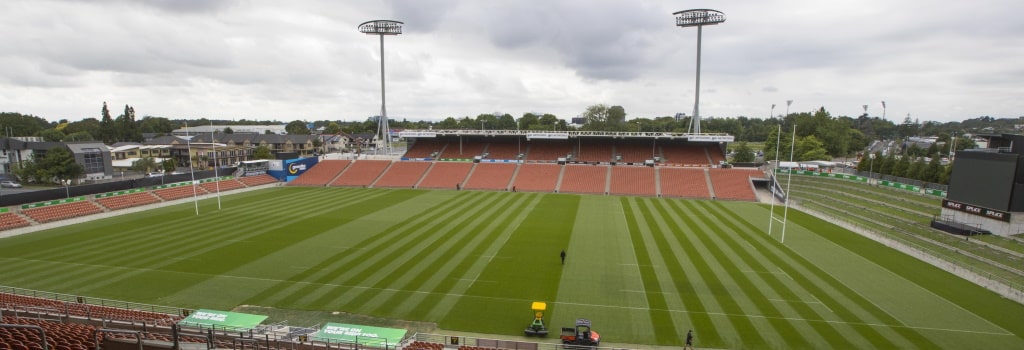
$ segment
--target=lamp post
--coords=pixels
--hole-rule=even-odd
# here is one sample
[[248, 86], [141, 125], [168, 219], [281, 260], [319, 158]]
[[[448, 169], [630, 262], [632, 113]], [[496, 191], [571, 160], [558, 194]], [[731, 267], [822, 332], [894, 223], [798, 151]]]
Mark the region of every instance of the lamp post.
[[885, 101], [881, 101], [881, 104], [883, 108], [883, 120], [886, 120], [886, 105]]
[[726, 20], [725, 14], [717, 10], [703, 9], [690, 9], [692, 10], [679, 11], [672, 14], [676, 16], [676, 25], [679, 27], [692, 27], [696, 26], [698, 28], [697, 45], [696, 78], [696, 83], [694, 109], [692, 121], [692, 132], [696, 134], [700, 133], [699, 95], [700, 87], [701, 47], [702, 29], [703, 25], [714, 25], [722, 23]]
[[776, 105], [777, 104], [772, 104], [771, 106], [769, 118], [771, 119], [774, 118], [774, 109]]
[[386, 111], [385, 77], [384, 62], [384, 35], [398, 35], [402, 33], [402, 28], [403, 22], [391, 20], [374, 20], [362, 23], [358, 26], [358, 30], [363, 33], [370, 35], [377, 35], [380, 37], [381, 67], [381, 114], [379, 122], [379, 127], [385, 144], [384, 149], [386, 153], [391, 153], [391, 144], [390, 133]]
[[794, 100], [787, 100], [786, 103], [786, 114], [784, 118], [789, 116], [789, 109], [793, 101]]

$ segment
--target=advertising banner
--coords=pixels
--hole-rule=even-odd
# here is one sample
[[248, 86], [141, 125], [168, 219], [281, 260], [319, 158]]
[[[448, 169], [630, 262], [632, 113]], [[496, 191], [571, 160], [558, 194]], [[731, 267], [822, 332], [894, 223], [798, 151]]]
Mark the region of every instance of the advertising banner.
[[208, 326], [224, 328], [243, 329], [250, 329], [254, 328], [266, 319], [269, 316], [215, 310], [201, 309], [193, 312], [186, 318], [178, 322], [180, 325], [189, 326]]
[[314, 336], [320, 338], [324, 338], [355, 343], [366, 345], [389, 344], [398, 344], [405, 335], [406, 329], [397, 329], [345, 324], [335, 323], [328, 323]]

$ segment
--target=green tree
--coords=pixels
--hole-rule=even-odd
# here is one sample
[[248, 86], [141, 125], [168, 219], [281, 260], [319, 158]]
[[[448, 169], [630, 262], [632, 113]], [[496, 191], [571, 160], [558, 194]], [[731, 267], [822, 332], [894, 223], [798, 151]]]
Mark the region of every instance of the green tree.
[[306, 135], [310, 134], [306, 121], [296, 120], [287, 124], [285, 130], [290, 135]]
[[334, 122], [331, 122], [326, 125], [324, 132], [325, 134], [334, 135], [341, 133], [342, 128], [341, 127], [338, 123]]
[[609, 107], [603, 104], [594, 105], [588, 106], [582, 114], [581, 117], [585, 119], [585, 123], [581, 129], [588, 131], [602, 131], [606, 130], [609, 120]]
[[268, 147], [264, 145], [259, 145], [261, 146], [256, 147], [253, 154], [253, 159], [274, 159], [274, 156]]
[[226, 134], [232, 134], [234, 133], [233, 129], [229, 127], [225, 127], [223, 130], [223, 133]]
[[[86, 118], [79, 121], [70, 123], [61, 131], [69, 136], [68, 140], [75, 141], [90, 141], [100, 134], [100, 122], [95, 118]], [[90, 136], [86, 137], [82, 134], [87, 134]], [[75, 135], [73, 139], [69, 137]]]
[[896, 162], [894, 155], [890, 154], [880, 159], [876, 159], [876, 162], [881, 160], [880, 164], [875, 165], [878, 166], [877, 171], [878, 173], [886, 175], [892, 175]]
[[908, 178], [920, 180], [923, 169], [926, 167], [926, 163], [924, 162], [923, 158], [918, 158], [911, 163], [904, 176]]
[[61, 146], [56, 146], [47, 150], [44, 157], [38, 161], [37, 166], [44, 178], [45, 179], [53, 178], [58, 180], [62, 183], [70, 183], [70, 180], [80, 177], [84, 172], [84, 167], [75, 162], [73, 154], [67, 149]]
[[928, 182], [939, 183], [940, 175], [943, 171], [940, 159], [937, 157], [933, 157], [926, 167], [922, 170], [920, 180]]
[[44, 141], [49, 142], [58, 142], [62, 141], [65, 136], [62, 132], [55, 129], [45, 129], [40, 131], [35, 135], [41, 137]]
[[35, 161], [28, 159], [30, 160], [25, 160], [18, 163], [11, 163], [12, 172], [18, 179], [24, 182], [36, 181], [35, 175], [37, 171], [37, 167]]
[[102, 107], [98, 138], [105, 144], [112, 144], [116, 142], [117, 136], [117, 129], [108, 109], [106, 102], [104, 102]]
[[152, 170], [162, 166], [157, 163], [155, 159], [151, 157], [144, 157], [139, 159], [132, 163], [130, 169], [133, 170], [144, 173], [148, 173]]
[[168, 158], [169, 159], [164, 159], [160, 164], [165, 173], [169, 173], [175, 171], [177, 167], [177, 165], [174, 159]]
[[912, 157], [904, 155], [905, 156], [900, 157], [895, 166], [893, 170], [893, 175], [899, 177], [905, 177], [909, 178], [908, 173], [909, 175], [909, 170], [911, 165], [910, 158]]
[[607, 115], [607, 124], [610, 126], [622, 126], [625, 122], [627, 114], [622, 106], [616, 105], [608, 108]]
[[44, 119], [34, 116], [17, 113], [4, 112], [0, 114], [0, 124], [3, 128], [0, 131], [0, 135], [5, 136], [27, 136], [34, 135], [40, 131], [51, 127], [49, 123]]
[[144, 116], [141, 121], [139, 129], [142, 133], [165, 134], [169, 134], [179, 126], [166, 118], [160, 117]]
[[734, 152], [733, 162], [740, 163], [749, 163], [754, 161], [755, 157], [754, 153], [747, 143], [748, 142], [743, 141], [738, 143]]
[[144, 141], [135, 120], [135, 113], [134, 108], [126, 104], [125, 106], [124, 113], [114, 120], [114, 124], [117, 130], [116, 133], [118, 141], [137, 142]]

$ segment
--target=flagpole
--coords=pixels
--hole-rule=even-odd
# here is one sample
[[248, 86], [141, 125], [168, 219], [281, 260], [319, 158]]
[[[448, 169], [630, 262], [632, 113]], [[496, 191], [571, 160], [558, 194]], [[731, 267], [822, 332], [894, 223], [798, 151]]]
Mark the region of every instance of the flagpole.
[[193, 190], [195, 209], [196, 214], [198, 217], [199, 213], [197, 195], [197, 191], [196, 187], [194, 171], [190, 143], [190, 138], [188, 132], [188, 126], [186, 121], [185, 127], [187, 147], [189, 163], [190, 170], [192, 182], [191, 183]]
[[217, 193], [217, 197], [218, 209], [219, 211], [221, 208], [221, 203], [219, 183], [220, 180], [218, 174], [218, 170], [219, 166], [217, 160], [216, 141], [214, 140], [215, 130], [213, 127], [212, 120], [210, 121], [211, 131], [211, 144], [213, 148], [213, 155], [215, 175], [215, 181]]

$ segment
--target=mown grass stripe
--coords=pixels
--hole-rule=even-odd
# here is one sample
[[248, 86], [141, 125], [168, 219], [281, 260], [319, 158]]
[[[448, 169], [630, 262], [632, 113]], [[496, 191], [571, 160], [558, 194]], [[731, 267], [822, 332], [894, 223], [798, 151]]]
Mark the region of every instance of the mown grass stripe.
[[[742, 315], [746, 314], [733, 297], [732, 293], [719, 276], [715, 274], [711, 267], [717, 263], [704, 255], [694, 244], [701, 233], [689, 215], [679, 216], [680, 221], [664, 220], [668, 215], [663, 205], [656, 205], [649, 201], [645, 201], [651, 208], [647, 211], [650, 216], [648, 220], [654, 222], [651, 226], [660, 226], [654, 238], [672, 278], [677, 286], [688, 287], [693, 283], [679, 278], [688, 274], [682, 269], [684, 262], [676, 256], [682, 254], [711, 294], [706, 296], [696, 295], [691, 296], [705, 304], [713, 302], [721, 307], [724, 313], [732, 315]], [[766, 339], [749, 318], [741, 317], [726, 317], [741, 338], [738, 343], [728, 346], [753, 347], [757, 348], [769, 346]], [[717, 248], [715, 247], [705, 247], [706, 252]], [[680, 297], [686, 299], [688, 295], [681, 293]], [[726, 345], [710, 343], [711, 346]], [[702, 334], [706, 332], [697, 331]]]
[[[747, 268], [757, 271], [771, 271], [782, 267], [769, 263], [765, 258], [763, 252], [753, 245], [743, 239], [744, 234], [736, 224], [724, 215], [725, 208], [718, 210], [706, 206], [707, 203], [699, 203], [705, 213], [713, 217], [715, 221], [729, 229], [729, 234], [715, 236], [716, 244], [724, 245], [735, 251], [734, 255], [743, 261]], [[803, 324], [815, 330], [821, 341], [828, 343], [828, 348], [851, 348], [855, 347], [839, 331], [835, 326], [829, 323], [813, 322], [806, 322]], [[804, 299], [785, 281], [793, 281], [792, 277], [783, 272], [786, 276], [784, 281], [777, 273], [770, 274], [771, 278], [759, 275], [764, 283], [782, 299], [799, 300]], [[787, 303], [800, 318], [805, 320], [824, 319], [807, 302]], [[825, 344], [810, 344], [809, 347], [823, 347]], [[803, 294], [814, 296], [810, 292], [802, 290]], [[828, 307], [822, 303], [822, 307]], [[818, 298], [814, 297], [819, 302]]]
[[[767, 320], [772, 329], [769, 334], [775, 334], [786, 335], [786, 343], [798, 348], [810, 347], [810, 343], [804, 335], [797, 331], [793, 323], [781, 318], [785, 316], [764, 294], [761, 288], [749, 275], [739, 270], [737, 261], [739, 253], [735, 250], [729, 250], [729, 245], [721, 245], [716, 238], [737, 233], [730, 230], [710, 229], [715, 226], [716, 222], [709, 222], [712, 218], [709, 213], [698, 211], [692, 201], [683, 203], [678, 202], [664, 203], [658, 207], [658, 212], [666, 217], [670, 216], [680, 218], [690, 213], [694, 214], [699, 213], [703, 215], [693, 216], [692, 224], [690, 232], [715, 232], [715, 234], [691, 234], [699, 244], [706, 248], [705, 252], [709, 253], [718, 268], [714, 268], [710, 273], [720, 274], [732, 280], [742, 293], [745, 298], [752, 301], [753, 311], [768, 316]], [[740, 310], [745, 309], [737, 302], [736, 307]], [[756, 263], [754, 266], [760, 269], [764, 267]], [[751, 268], [751, 264], [746, 264], [746, 268]]]
[[[314, 266], [294, 273], [287, 280], [297, 282], [311, 282], [306, 284], [280, 283], [248, 299], [248, 303], [258, 305], [273, 300], [279, 302], [292, 301], [288, 304], [299, 308], [299, 300], [306, 298], [319, 289], [322, 293], [328, 290], [321, 286], [330, 282], [341, 273], [348, 272], [347, 268], [351, 268], [362, 260], [369, 259], [375, 256], [379, 259], [386, 257], [386, 253], [392, 251], [392, 245], [395, 240], [402, 238], [394, 228], [404, 224], [399, 222], [391, 227], [381, 228], [381, 232], [354, 243], [353, 249], [340, 251], [333, 255], [326, 257]], [[452, 197], [444, 201], [428, 208], [424, 208], [422, 212], [427, 213], [463, 205], [457, 197]], [[430, 215], [422, 215], [407, 223], [411, 224], [432, 219]]]
[[[672, 317], [667, 303], [666, 296], [659, 283], [659, 277], [654, 270], [654, 263], [649, 250], [642, 231], [650, 231], [651, 228], [646, 226], [641, 230], [639, 216], [643, 216], [634, 198], [622, 197], [620, 201], [624, 210], [625, 219], [634, 249], [636, 260], [643, 284], [643, 288], [649, 307], [650, 322], [654, 327], [653, 332], [659, 344], [679, 344], [680, 334], [676, 331], [675, 324], [666, 324]], [[695, 313], [688, 316], [693, 323], [691, 327], [701, 329], [712, 329], [710, 318], [704, 313]], [[683, 304], [687, 310], [703, 310], [701, 306], [691, 305], [684, 300]], [[710, 340], [713, 344], [716, 340], [715, 335], [711, 333]]]
[[[505, 215], [507, 210], [521, 209], [527, 202], [524, 197], [500, 196], [486, 211], [471, 216], [474, 220], [459, 226], [450, 239], [441, 238], [412, 257], [379, 282], [375, 286], [413, 291], [422, 290], [431, 290], [435, 286], [443, 283], [451, 285], [451, 281], [471, 279], [475, 276], [467, 276], [453, 272], [454, 268], [464, 263], [475, 264], [485, 264], [486, 260], [479, 256], [466, 253], [482, 252], [484, 239], [495, 240], [502, 232], [496, 229], [495, 223], [511, 219], [513, 215]], [[386, 297], [377, 294], [374, 301], [367, 302], [365, 308], [381, 314], [390, 314], [402, 304], [403, 300], [410, 297], [407, 292]], [[402, 314], [408, 314], [407, 310]]]
[[[392, 271], [402, 260], [403, 256], [411, 251], [415, 251], [415, 247], [423, 242], [429, 242], [431, 233], [440, 232], [441, 228], [467, 218], [467, 216], [453, 214], [468, 211], [482, 203], [488, 198], [485, 192], [470, 194], [463, 193], [457, 197], [470, 197], [457, 203], [457, 207], [437, 215], [425, 215], [420, 223], [389, 227], [381, 237], [390, 237], [379, 246], [379, 254], [366, 249], [355, 254], [365, 256], [361, 258], [351, 259], [336, 269], [342, 272], [335, 275], [325, 274], [316, 282], [363, 286], [371, 285], [382, 276], [382, 271]], [[357, 297], [367, 291], [360, 289], [349, 289], [336, 294], [330, 290], [323, 288], [304, 298], [307, 304], [314, 307], [334, 303], [356, 307], [362, 306], [362, 301]]]
[[[850, 326], [875, 348], [896, 348], [900, 347], [876, 328], [868, 325], [876, 322], [864, 320], [846, 306], [836, 298], [840, 297], [852, 303], [882, 324], [905, 326], [893, 317], [825, 271], [810, 262], [792, 250], [784, 249], [773, 250], [759, 249], [766, 252], [765, 256], [781, 267], [786, 265], [779, 256], [784, 256], [789, 260], [802, 267], [802, 271], [794, 270], [786, 272], [805, 289], [809, 291], [832, 309], [842, 319], [847, 321]], [[727, 210], [720, 203], [709, 203], [716, 210], [728, 216], [730, 221], [746, 227], [742, 232], [746, 232], [751, 241], [763, 247], [776, 243], [763, 235], [750, 233], [760, 231], [757, 227], [731, 212]], [[912, 344], [923, 344], [914, 341], [919, 335], [914, 330], [904, 327], [886, 327], [885, 329], [901, 335]], [[816, 284], [811, 282], [812, 277], [817, 281], [822, 282], [837, 294], [829, 293], [819, 288]]]
[[[181, 241], [193, 242], [189, 244], [182, 244], [178, 251], [182, 254], [188, 254], [194, 258], [188, 259], [167, 259], [167, 253], [160, 253], [159, 249], [148, 251], [149, 257], [128, 256], [121, 259], [133, 259], [137, 261], [156, 260], [148, 264], [159, 266], [161, 270], [176, 271], [194, 271], [197, 267], [210, 271], [226, 271], [232, 265], [220, 263], [209, 267], [206, 255], [214, 259], [221, 254], [236, 254], [235, 250], [240, 247], [245, 247], [252, 254], [259, 256], [259, 251], [272, 251], [301, 240], [304, 235], [312, 235], [313, 231], [306, 231], [299, 234], [293, 234], [288, 232], [287, 227], [324, 214], [323, 212], [307, 212], [306, 215], [293, 214], [288, 216], [290, 220], [279, 220], [258, 230], [253, 230], [236, 235], [225, 234], [219, 230], [210, 230], [205, 234], [190, 234]], [[118, 274], [116, 279], [108, 276], [96, 276], [95, 281], [103, 280], [106, 284], [130, 277], [130, 275]], [[289, 239], [280, 240], [288, 243], [274, 242], [279, 240], [268, 238], [267, 234], [276, 235], [289, 235]], [[227, 229], [238, 226], [229, 222], [221, 224], [214, 223], [208, 226], [220, 227]], [[213, 214], [209, 219], [216, 221], [219, 215]], [[238, 259], [232, 259], [239, 264], [246, 261]], [[231, 250], [231, 253], [219, 253], [225, 250]], [[145, 249], [140, 249], [140, 253], [147, 253]], [[391, 198], [390, 202], [397, 198]]]
[[[458, 237], [464, 235], [466, 227], [474, 221], [485, 217], [484, 213], [492, 206], [479, 204], [494, 202], [495, 193], [482, 192], [478, 200], [470, 205], [458, 215], [453, 215], [450, 220], [433, 220], [428, 224], [410, 228], [405, 234], [405, 243], [395, 248], [398, 254], [392, 255], [390, 259], [384, 259], [366, 268], [367, 273], [360, 275], [358, 279], [351, 279], [346, 282], [350, 284], [369, 285], [373, 288], [380, 288], [401, 289], [392, 286], [394, 282], [399, 281], [404, 274], [423, 271], [431, 262], [428, 257], [433, 256], [437, 262], [436, 258], [445, 251], [441, 248], [445, 246], [451, 247], [451, 242], [458, 241]], [[370, 309], [370, 300], [381, 294], [363, 291], [346, 296], [342, 295], [337, 297], [333, 302], [343, 302], [349, 305], [357, 305], [362, 309]]]
[[[442, 328], [457, 330], [471, 330], [502, 334], [512, 330], [520, 331], [523, 326], [522, 311], [530, 305], [519, 300], [555, 300], [563, 270], [547, 259], [535, 259], [536, 252], [568, 246], [581, 197], [569, 195], [545, 195], [510, 236], [480, 275], [480, 279], [505, 282], [497, 285], [473, 284], [465, 294], [478, 297], [470, 298], [462, 297], [440, 322]], [[551, 318], [558, 318], [558, 305], [548, 311]], [[478, 321], [483, 319], [493, 320], [485, 325]]]

